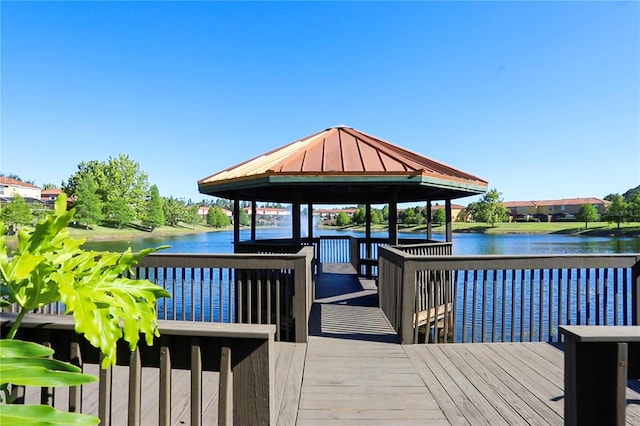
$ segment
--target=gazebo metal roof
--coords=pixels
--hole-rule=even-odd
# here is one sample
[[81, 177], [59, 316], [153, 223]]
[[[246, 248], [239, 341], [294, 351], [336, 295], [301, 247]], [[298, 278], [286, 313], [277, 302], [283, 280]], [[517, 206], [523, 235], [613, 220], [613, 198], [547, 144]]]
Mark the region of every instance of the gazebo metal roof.
[[342, 203], [388, 203], [391, 199], [400, 202], [452, 199], [475, 195], [486, 192], [488, 183], [482, 179], [347, 126], [336, 126], [311, 135], [224, 170], [198, 181], [199, 191], [204, 194], [230, 199], [254, 200], [274, 202], [292, 202], [294, 192], [298, 202], [323, 204]]

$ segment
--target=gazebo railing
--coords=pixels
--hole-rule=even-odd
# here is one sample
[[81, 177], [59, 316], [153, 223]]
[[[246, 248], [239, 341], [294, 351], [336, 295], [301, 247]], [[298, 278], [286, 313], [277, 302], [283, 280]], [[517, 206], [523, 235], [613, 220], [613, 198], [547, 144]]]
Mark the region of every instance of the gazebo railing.
[[[217, 324], [174, 321], [159, 321], [160, 337], [155, 337], [153, 346], [146, 346], [145, 339], [141, 337], [139, 347], [132, 353], [124, 340], [118, 343], [118, 366], [97, 370], [101, 360], [99, 351], [75, 332], [72, 316], [29, 314], [24, 317], [16, 338], [43, 344], [52, 348], [56, 359], [73, 363], [85, 371], [98, 376], [99, 382], [62, 389], [12, 386], [13, 403], [44, 404], [54, 406], [60, 410], [88, 414], [99, 417], [102, 424], [125, 424], [132, 425], [147, 424], [172, 425], [178, 417], [186, 419], [180, 422], [194, 425], [211, 424], [211, 418], [204, 420], [203, 413], [211, 408], [202, 405], [211, 399], [211, 382], [217, 378], [208, 372], [217, 372], [218, 424], [275, 424], [277, 410], [275, 406], [274, 383], [275, 356], [273, 350], [275, 327], [271, 325]], [[188, 407], [172, 404], [172, 392], [177, 392], [172, 375], [180, 375], [180, 370], [189, 372], [190, 386], [178, 390], [190, 396]], [[4, 335], [18, 314], [2, 313], [0, 324]], [[127, 381], [122, 382], [123, 374], [118, 374], [118, 383], [113, 378], [115, 369], [126, 369]]]
[[406, 253], [402, 247], [382, 247], [380, 251], [379, 299], [381, 307], [404, 343], [415, 343], [422, 339], [420, 331], [425, 331], [425, 341], [464, 342], [496, 342], [559, 341], [558, 325], [637, 325], [640, 321], [640, 254], [601, 255], [469, 256], [425, 256]]
[[[258, 324], [274, 324], [276, 328], [275, 341], [307, 342], [308, 322], [314, 295], [312, 267], [314, 248], [302, 247], [298, 252], [277, 254], [176, 254], [164, 253], [152, 254], [142, 259], [133, 272], [137, 278], [150, 280], [166, 289], [173, 297], [159, 300], [157, 304], [158, 318], [167, 320], [201, 322]], [[40, 309], [39, 313], [63, 314], [65, 310], [61, 302]]]

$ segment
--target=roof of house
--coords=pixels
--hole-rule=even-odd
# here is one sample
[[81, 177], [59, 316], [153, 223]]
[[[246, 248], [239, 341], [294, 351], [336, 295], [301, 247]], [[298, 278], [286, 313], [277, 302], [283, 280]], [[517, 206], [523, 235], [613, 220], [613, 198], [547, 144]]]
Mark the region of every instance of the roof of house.
[[12, 178], [0, 176], [0, 184], [16, 186], [19, 186], [24, 188], [37, 189], [41, 189], [41, 188], [35, 185], [25, 182]]
[[311, 135], [204, 178], [198, 181], [200, 192], [225, 198], [269, 200], [291, 202], [293, 190], [301, 190], [300, 202], [341, 202], [366, 201], [374, 203], [386, 202], [394, 195], [398, 202], [465, 197], [485, 192], [488, 184], [485, 180], [431, 159], [350, 127], [336, 126]]
[[525, 207], [532, 206], [530, 207], [545, 206], [570, 205], [595, 204], [606, 204], [606, 201], [598, 198], [592, 197], [585, 198], [573, 198], [567, 199], [547, 200], [525, 201], [510, 201], [502, 203], [507, 207], [511, 208], [520, 207]]
[[59, 188], [53, 188], [49, 189], [43, 190], [41, 192], [41, 197], [47, 197], [60, 195], [63, 191]]

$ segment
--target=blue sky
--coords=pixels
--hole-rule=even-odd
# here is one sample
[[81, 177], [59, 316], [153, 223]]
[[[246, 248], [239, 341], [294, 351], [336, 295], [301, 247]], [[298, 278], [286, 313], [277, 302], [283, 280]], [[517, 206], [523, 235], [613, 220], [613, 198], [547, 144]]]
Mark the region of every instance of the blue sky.
[[[640, 185], [640, 2], [256, 2], [1, 2], [1, 113], [0, 172], [17, 174], [40, 185], [65, 181], [77, 170], [77, 163], [128, 154], [148, 174], [150, 183], [158, 185], [161, 195], [196, 200], [209, 198], [197, 192], [197, 180], [252, 157], [341, 122], [485, 179], [508, 200], [599, 197]], [[464, 205], [474, 198], [459, 200]]]

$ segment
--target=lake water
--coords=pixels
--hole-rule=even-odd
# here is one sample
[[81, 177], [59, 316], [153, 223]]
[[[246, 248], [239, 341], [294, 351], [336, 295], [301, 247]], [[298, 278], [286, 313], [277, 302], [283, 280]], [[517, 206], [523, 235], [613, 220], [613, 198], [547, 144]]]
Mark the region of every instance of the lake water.
[[[568, 254], [591, 253], [640, 253], [640, 238], [587, 237], [556, 234], [521, 234], [491, 235], [472, 233], [456, 233], [453, 237], [453, 250], [455, 255], [510, 254]], [[162, 245], [172, 246], [162, 252], [185, 253], [233, 253], [233, 231], [219, 231], [206, 233], [157, 238], [146, 238], [127, 241], [112, 241], [90, 242], [85, 244], [85, 249], [120, 251], [126, 250], [129, 246], [135, 251], [150, 247], [156, 247]], [[290, 228], [257, 229], [257, 238], [285, 238], [291, 236]], [[364, 237], [364, 233], [358, 232], [321, 229], [323, 230], [314, 230], [314, 236], [323, 236], [348, 235]], [[424, 236], [414, 233], [402, 233], [398, 234], [402, 238], [420, 238]], [[250, 239], [250, 231], [241, 231], [241, 240]], [[388, 237], [385, 232], [373, 232], [372, 237]], [[435, 234], [435, 239], [445, 239], [443, 234]]]

